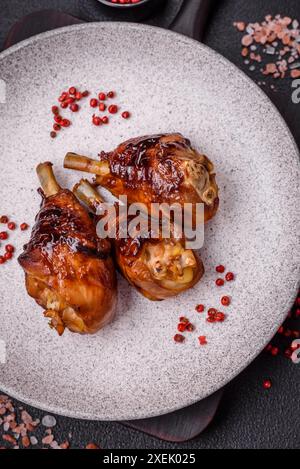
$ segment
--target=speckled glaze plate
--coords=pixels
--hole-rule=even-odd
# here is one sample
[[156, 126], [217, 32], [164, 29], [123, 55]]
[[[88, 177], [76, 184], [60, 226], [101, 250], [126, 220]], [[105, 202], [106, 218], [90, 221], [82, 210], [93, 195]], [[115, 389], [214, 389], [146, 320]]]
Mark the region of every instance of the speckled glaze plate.
[[[6, 82], [6, 104], [0, 104], [1, 180], [0, 190], [1, 210], [17, 221], [27, 220], [32, 226], [40, 202], [35, 167], [42, 160], [52, 160], [60, 183], [68, 187], [78, 180], [81, 174], [62, 170], [63, 157], [68, 150], [94, 156], [102, 149], [109, 150], [126, 138], [145, 134], [179, 131], [192, 140], [194, 146], [208, 155], [215, 162], [221, 198], [219, 214], [206, 227], [202, 257], [207, 270], [203, 281], [194, 289], [172, 300], [154, 303], [145, 299], [120, 278], [118, 316], [113, 324], [91, 337], [67, 333], [60, 337], [49, 329], [40, 309], [26, 293], [23, 273], [15, 260], [0, 267], [0, 339], [6, 343], [7, 364], [0, 364], [0, 389], [31, 405], [68, 416], [92, 419], [123, 420], [143, 418], [163, 414], [188, 405], [207, 396], [230, 381], [258, 355], [283, 321], [297, 292], [299, 275], [299, 155], [294, 142], [283, 120], [264, 94], [234, 66], [207, 47], [174, 33], [147, 26], [128, 24], [106, 23], [75, 26], [47, 33], [21, 43], [0, 55], [0, 78]], [[94, 91], [116, 89], [121, 108], [133, 111], [131, 120], [118, 119], [104, 129], [90, 126], [91, 110], [87, 104], [73, 119], [73, 125], [55, 140], [50, 140], [51, 107], [59, 93], [72, 84]], [[222, 293], [233, 297], [226, 322], [212, 325], [194, 311], [196, 303], [218, 306]], [[185, 344], [175, 344], [173, 340], [178, 320], [183, 313], [196, 325], [196, 332], [188, 335]], [[218, 289], [214, 284], [216, 278], [215, 265], [223, 263], [236, 274], [236, 281]], [[11, 241], [20, 249], [29, 236], [29, 232], [11, 235]], [[199, 347], [197, 335], [207, 335], [208, 346]]]

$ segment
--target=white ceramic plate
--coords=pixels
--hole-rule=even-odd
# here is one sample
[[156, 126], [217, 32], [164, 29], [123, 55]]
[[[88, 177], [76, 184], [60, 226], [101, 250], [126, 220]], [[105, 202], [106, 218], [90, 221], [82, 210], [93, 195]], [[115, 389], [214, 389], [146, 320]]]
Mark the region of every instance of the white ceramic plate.
[[[32, 225], [40, 203], [36, 190], [38, 184], [34, 168], [42, 160], [52, 160], [61, 184], [71, 187], [81, 174], [62, 170], [63, 157], [68, 150], [94, 156], [102, 149], [109, 150], [128, 137], [154, 133], [179, 131], [190, 139], [195, 147], [209, 155], [216, 165], [221, 201], [219, 213], [207, 227], [202, 255], [206, 268], [205, 278], [197, 287], [173, 300], [155, 303], [146, 300], [120, 279], [118, 316], [113, 324], [93, 337], [65, 333], [62, 339], [49, 329], [39, 307], [26, 295], [23, 273], [15, 260], [0, 267], [0, 339], [6, 343], [7, 363], [0, 365], [0, 389], [34, 406], [65, 415], [91, 419], [133, 419], [163, 414], [193, 403], [205, 397], [227, 383], [257, 356], [283, 321], [297, 292], [299, 273], [299, 156], [294, 142], [282, 118], [262, 92], [232, 65], [207, 47], [174, 33], [145, 26], [107, 23], [75, 26], [40, 35], [8, 50], [0, 55], [0, 78], [6, 82], [6, 104], [0, 104], [1, 182], [0, 190], [1, 210], [17, 221], [27, 220]], [[73, 125], [55, 140], [49, 138], [51, 123], [51, 106], [60, 92], [71, 84], [94, 91], [116, 89], [121, 108], [133, 112], [130, 120], [114, 119], [114, 123], [104, 128], [91, 127], [90, 122], [92, 112], [87, 103], [73, 121]], [[222, 324], [209, 325], [193, 308], [200, 302], [208, 306], [219, 305], [220, 296], [226, 293], [233, 297], [227, 321]], [[184, 313], [198, 328], [183, 344], [174, 344], [173, 339], [178, 319]], [[215, 265], [223, 263], [236, 274], [236, 281], [220, 290], [215, 285]], [[29, 236], [28, 232], [11, 235], [11, 239], [19, 251]], [[197, 335], [207, 335], [208, 346], [199, 347]]]

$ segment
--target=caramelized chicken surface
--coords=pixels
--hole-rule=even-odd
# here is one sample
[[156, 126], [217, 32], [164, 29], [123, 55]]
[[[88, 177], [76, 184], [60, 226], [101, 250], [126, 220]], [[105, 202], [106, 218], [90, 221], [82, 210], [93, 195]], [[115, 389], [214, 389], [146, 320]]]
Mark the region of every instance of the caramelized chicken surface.
[[199, 153], [191, 147], [191, 142], [180, 134], [171, 134], [148, 136], [131, 139], [121, 144], [113, 151], [108, 153], [100, 152], [100, 161], [93, 160], [73, 153], [68, 153], [65, 158], [64, 167], [96, 174], [96, 183], [111, 191], [114, 196], [127, 195], [129, 203], [139, 202], [144, 203], [149, 211], [152, 203], [164, 203], [168, 204], [179, 203], [182, 207], [186, 203], [192, 203], [192, 224], [196, 223], [195, 211], [196, 203], [204, 203], [204, 222], [210, 220], [215, 214], [219, 206], [218, 189], [215, 179], [214, 166], [206, 156]]
[[[115, 232], [117, 236], [112, 241], [114, 248], [115, 257], [118, 267], [125, 278], [141, 293], [150, 300], [161, 300], [178, 295], [180, 293], [192, 287], [200, 280], [204, 273], [203, 263], [193, 251], [185, 248], [185, 242], [181, 239], [162, 239], [160, 230], [156, 239], [150, 239], [138, 237], [133, 238], [129, 237], [125, 238], [121, 238], [119, 234], [122, 221], [118, 214], [118, 208], [116, 203], [117, 217], [113, 222], [116, 226]], [[74, 192], [77, 197], [88, 206], [92, 213], [96, 214], [103, 213], [101, 209], [103, 201], [100, 195], [90, 183], [86, 180], [82, 180], [74, 188]]]
[[37, 171], [42, 187], [42, 204], [35, 223], [29, 243], [24, 247], [24, 251], [19, 257], [19, 262], [25, 272], [27, 293], [45, 310], [44, 315], [50, 319], [50, 326], [56, 329], [60, 336], [66, 328], [75, 333], [94, 333], [111, 321], [115, 313], [117, 287], [115, 270], [110, 254], [111, 247], [108, 240], [101, 240], [97, 237], [95, 226], [88, 213], [81, 205], [71, 191], [60, 188], [53, 175], [51, 163], [45, 163], [38, 166]]

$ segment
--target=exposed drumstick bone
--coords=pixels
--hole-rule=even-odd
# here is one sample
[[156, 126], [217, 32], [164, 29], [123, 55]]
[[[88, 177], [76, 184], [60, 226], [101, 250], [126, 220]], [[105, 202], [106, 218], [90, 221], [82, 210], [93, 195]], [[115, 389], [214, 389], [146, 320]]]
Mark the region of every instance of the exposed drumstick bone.
[[72, 169], [90, 173], [94, 174], [98, 176], [105, 176], [110, 174], [109, 162], [105, 161], [98, 161], [84, 156], [69, 152], [66, 155], [64, 161], [64, 168]]
[[41, 186], [47, 198], [58, 193], [61, 189], [56, 180], [53, 171], [52, 167], [53, 167], [52, 163], [48, 162], [46, 162], [38, 165], [36, 169], [37, 174], [39, 178]]
[[81, 179], [80, 182], [75, 185], [73, 189], [73, 192], [76, 197], [84, 203], [85, 203], [92, 213], [96, 214], [99, 207], [104, 202], [102, 198], [95, 188], [91, 185], [89, 181], [85, 179]]

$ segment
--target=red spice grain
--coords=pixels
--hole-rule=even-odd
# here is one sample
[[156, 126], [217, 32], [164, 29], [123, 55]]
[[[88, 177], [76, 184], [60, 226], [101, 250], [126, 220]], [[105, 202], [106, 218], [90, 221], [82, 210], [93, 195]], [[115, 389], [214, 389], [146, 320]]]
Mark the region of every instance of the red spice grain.
[[186, 330], [187, 326], [185, 323], [179, 323], [177, 327], [178, 331], [182, 333], [183, 332]]
[[201, 346], [206, 345], [207, 345], [207, 340], [206, 336], [199, 336], [198, 339]]
[[263, 388], [266, 390], [268, 390], [272, 388], [272, 383], [270, 379], [266, 379], [268, 380], [264, 380], [263, 384]]
[[228, 272], [225, 277], [226, 281], [233, 281], [234, 279], [234, 274], [232, 272]]
[[60, 132], [61, 126], [61, 125], [56, 123], [52, 125], [54, 126], [53, 127], [54, 131], [58, 132], [59, 130]]
[[71, 123], [69, 119], [63, 119], [61, 122], [61, 126], [64, 127], [68, 127], [72, 124]]
[[118, 111], [118, 106], [116, 105], [110, 105], [108, 109], [109, 113], [114, 114], [116, 114]]
[[51, 131], [50, 133], [50, 137], [54, 139], [55, 137], [56, 139], [57, 133], [55, 131]]
[[226, 315], [224, 313], [220, 312], [218, 312], [215, 316], [216, 323], [217, 322], [224, 322], [226, 318]]
[[106, 104], [102, 102], [99, 104], [99, 111], [104, 112], [106, 109]]
[[220, 273], [224, 273], [225, 272], [225, 268], [224, 265], [218, 265], [216, 268], [216, 272]]
[[199, 313], [205, 312], [204, 311], [205, 308], [203, 304], [200, 304], [196, 306], [195, 310]]
[[74, 103], [72, 105], [71, 103], [70, 110], [73, 112], [78, 112], [79, 108], [78, 104]]
[[188, 318], [184, 317], [180, 317], [179, 320], [180, 322], [185, 324], [189, 324], [189, 322]]
[[8, 229], [12, 231], [16, 229], [16, 224], [13, 222], [11, 222], [7, 224], [8, 228]]
[[5, 215], [4, 215], [0, 217], [0, 223], [3, 224], [7, 224], [9, 220], [7, 216]]
[[0, 232], [0, 240], [4, 240], [8, 239], [8, 233], [4, 231], [5, 232]]
[[99, 100], [101, 101], [105, 101], [106, 99], [106, 94], [102, 92], [101, 91], [98, 95]]
[[124, 119], [128, 119], [130, 117], [130, 113], [128, 111], [124, 111], [122, 114], [122, 118]]
[[60, 122], [61, 124], [62, 119], [63, 118], [59, 115], [57, 115], [54, 117], [54, 121], [59, 124]]
[[56, 115], [59, 113], [59, 108], [56, 106], [52, 106], [52, 108], [51, 109], [53, 114]]
[[26, 223], [22, 223], [20, 226], [21, 231], [26, 231], [28, 229], [29, 225]]
[[272, 347], [271, 351], [271, 355], [275, 357], [276, 356], [278, 356], [279, 352], [279, 348], [277, 347]]
[[65, 101], [68, 97], [68, 93], [65, 92], [64, 91], [58, 99], [59, 102], [61, 102]]
[[68, 102], [67, 101], [63, 101], [60, 105], [60, 106], [62, 109], [66, 109], [68, 106]]
[[215, 316], [210, 316], [208, 317], [207, 317], [206, 321], [209, 323], [215, 323], [216, 321]]
[[190, 323], [186, 326], [186, 330], [189, 332], [193, 332], [195, 330], [195, 326], [192, 324]]
[[224, 306], [229, 306], [230, 304], [230, 298], [227, 296], [223, 296], [221, 299], [221, 304]]
[[75, 90], [77, 89], [73, 86], [69, 88], [69, 94], [74, 95], [76, 95], [77, 90]]
[[224, 280], [220, 278], [218, 278], [215, 283], [216, 283], [217, 286], [220, 287], [224, 285]]
[[2, 256], [0, 256], [0, 265], [4, 264], [6, 261], [6, 259]]
[[98, 100], [94, 98], [90, 100], [90, 105], [93, 109], [94, 108], [98, 106]]
[[102, 122], [100, 117], [93, 115], [92, 119], [92, 123], [96, 126], [100, 126]]
[[4, 259], [7, 260], [8, 260], [12, 259], [13, 255], [13, 253], [11, 252], [6, 252], [4, 255]]
[[107, 116], [103, 116], [105, 117], [101, 117], [103, 118], [101, 119], [103, 124], [108, 124], [109, 122], [109, 118]]
[[115, 92], [113, 91], [111, 91], [107, 93], [107, 97], [110, 98], [114, 98], [115, 96]]
[[66, 101], [67, 105], [70, 105], [75, 102], [75, 98], [71, 97], [69, 97]]
[[177, 343], [181, 343], [184, 342], [185, 338], [184, 336], [180, 334], [176, 334], [174, 337], [174, 341]]

